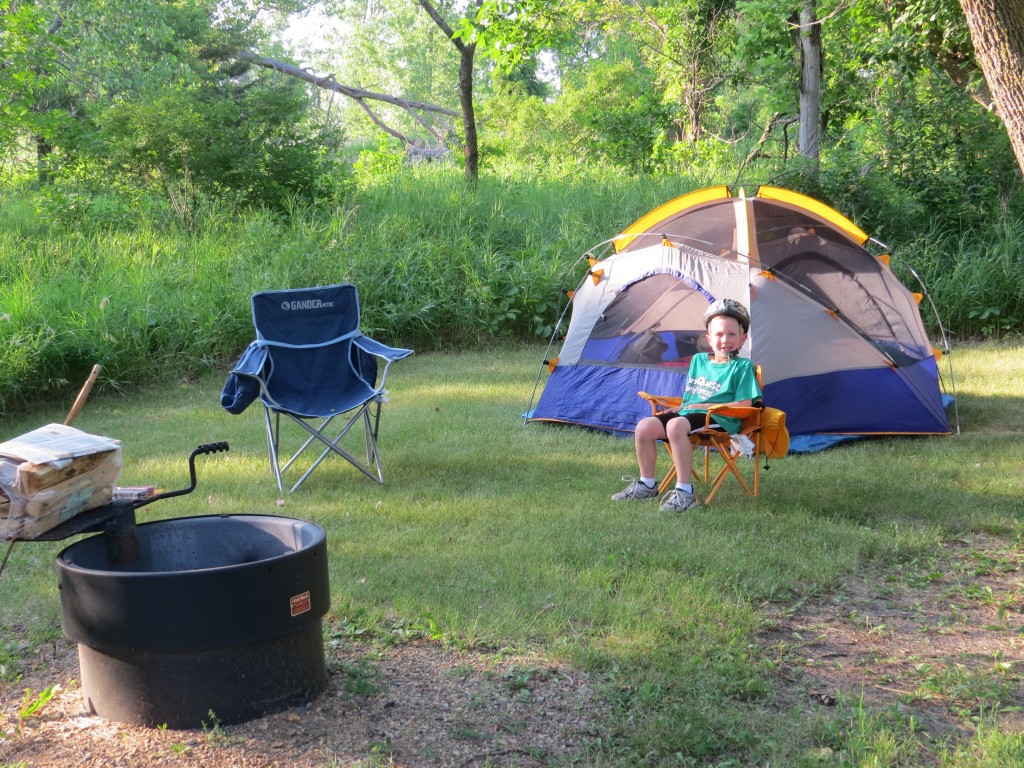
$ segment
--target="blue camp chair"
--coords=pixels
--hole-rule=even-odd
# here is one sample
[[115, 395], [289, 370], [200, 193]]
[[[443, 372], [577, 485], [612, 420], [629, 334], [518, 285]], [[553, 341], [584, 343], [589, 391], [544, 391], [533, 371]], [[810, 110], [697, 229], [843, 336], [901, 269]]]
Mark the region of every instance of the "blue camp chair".
[[[221, 396], [221, 405], [231, 413], [240, 413], [257, 398], [262, 402], [271, 468], [282, 493], [284, 489], [283, 476], [309, 448], [314, 447], [320, 454], [290, 488], [293, 493], [328, 455], [339, 455], [373, 480], [384, 481], [377, 441], [382, 403], [386, 402], [385, 386], [389, 364], [412, 354], [413, 350], [390, 347], [370, 339], [359, 330], [360, 310], [357, 288], [349, 283], [322, 287], [258, 292], [252, 296], [252, 311], [257, 340], [252, 342], [232, 369]], [[282, 465], [281, 442], [282, 417], [302, 428], [303, 444]], [[341, 442], [356, 425], [362, 425], [366, 460], [357, 459]], [[340, 430], [331, 424], [340, 416], [346, 422]], [[383, 370], [379, 369], [378, 361], [384, 361]]]

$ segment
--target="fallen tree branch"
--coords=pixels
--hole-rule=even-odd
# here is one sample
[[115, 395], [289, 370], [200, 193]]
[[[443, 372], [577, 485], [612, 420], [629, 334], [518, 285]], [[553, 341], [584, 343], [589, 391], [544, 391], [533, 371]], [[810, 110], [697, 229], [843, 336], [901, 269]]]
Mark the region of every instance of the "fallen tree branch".
[[459, 112], [433, 104], [414, 101], [344, 85], [338, 82], [333, 75], [319, 76], [306, 69], [248, 51], [240, 51], [237, 57], [241, 60], [297, 78], [321, 88], [344, 95], [356, 102], [380, 129], [400, 140], [407, 146], [413, 146], [416, 142], [385, 123], [371, 107], [368, 102], [377, 101], [399, 107], [411, 116], [433, 136], [440, 144], [445, 145], [444, 136], [446, 125], [441, 129], [424, 115], [436, 115], [448, 118], [459, 118]]

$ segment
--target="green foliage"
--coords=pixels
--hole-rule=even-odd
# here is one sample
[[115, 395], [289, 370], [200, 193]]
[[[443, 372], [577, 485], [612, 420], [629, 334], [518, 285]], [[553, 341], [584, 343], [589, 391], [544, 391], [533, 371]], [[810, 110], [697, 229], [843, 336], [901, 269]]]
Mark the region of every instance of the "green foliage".
[[986, 713], [979, 724], [976, 735], [969, 743], [957, 745], [955, 749], [940, 755], [940, 767], [945, 768], [1001, 768], [1007, 766], [1024, 764], [1024, 734], [1000, 728], [991, 713]]
[[540, 173], [552, 166], [561, 167], [562, 157], [559, 138], [550, 121], [551, 106], [541, 97], [529, 94], [523, 84], [497, 80], [490, 96], [480, 107], [480, 116], [485, 128], [480, 137], [481, 148], [487, 165], [493, 168], [528, 168]]
[[548, 111], [554, 134], [559, 139], [551, 155], [563, 157], [561, 161], [584, 165], [598, 162], [620, 167], [634, 173], [650, 170], [654, 146], [659, 137], [671, 129], [670, 111], [663, 104], [660, 94], [650, 88], [631, 65], [623, 63], [607, 66], [596, 64], [588, 68], [579, 82], [571, 81], [564, 83], [560, 98]]
[[490, 178], [468, 188], [454, 168], [424, 167], [412, 172], [405, 168], [390, 178], [367, 175], [348, 206], [324, 213], [297, 205], [288, 220], [267, 212], [242, 212], [214, 199], [206, 202], [191, 234], [168, 225], [168, 211], [155, 205], [133, 209], [112, 202], [103, 216], [95, 202], [117, 198], [84, 198], [73, 220], [31, 214], [36, 196], [9, 196], [0, 217], [0, 411], [8, 411], [75, 386], [97, 362], [104, 366], [104, 386], [123, 387], [161, 375], [183, 375], [226, 365], [252, 338], [249, 296], [257, 290], [351, 281], [360, 286], [365, 329], [382, 340], [426, 349], [474, 347], [496, 338], [517, 339], [547, 338], [556, 316], [566, 271], [582, 252], [607, 235], [609, 210], [623, 227], [668, 193], [656, 185], [628, 181], [598, 189], [582, 183], [548, 182], [538, 186]]
[[[63, 183], [47, 187], [43, 196], [6, 194], [0, 220], [0, 410], [8, 412], [76, 386], [96, 362], [104, 365], [103, 387], [124, 387], [162, 375], [186, 375], [226, 365], [252, 339], [248, 297], [257, 290], [351, 281], [360, 286], [364, 327], [372, 337], [422, 350], [472, 348], [499, 340], [549, 339], [566, 299], [561, 291], [574, 289], [580, 273], [567, 274], [580, 255], [666, 200], [721, 180], [727, 160], [710, 155], [670, 155], [665, 162], [697, 167], [691, 178], [654, 177], [628, 178], [596, 163], [571, 181], [543, 175], [484, 178], [468, 187], [456, 168], [439, 166], [406, 167], [387, 148], [365, 156], [355, 174], [359, 181], [344, 206], [323, 212], [295, 204], [288, 217], [233, 207], [215, 199], [203, 199], [191, 234], [171, 225], [176, 215], [163, 200], [140, 193], [79, 194]], [[929, 289], [922, 316], [936, 334], [931, 301], [952, 336], [1004, 338], [1024, 329], [1024, 306], [1018, 286], [1024, 281], [1024, 215], [1007, 211], [969, 232], [942, 224], [892, 237], [895, 270], [912, 290], [921, 290], [914, 271]], [[823, 179], [840, 181], [830, 188], [801, 187], [862, 221], [874, 215], [921, 215], [886, 176], [858, 176], [849, 164], [837, 169], [825, 163]]]
[[[40, 166], [46, 179], [67, 185], [54, 196], [68, 199], [71, 219], [97, 208], [105, 215], [111, 185], [135, 205], [141, 194], [161, 193], [187, 227], [194, 226], [197, 207], [209, 196], [225, 194], [234, 200], [287, 211], [296, 199], [331, 203], [347, 181], [331, 157], [341, 135], [310, 122], [310, 100], [300, 81], [270, 75], [252, 76], [234, 60], [237, 51], [260, 40], [261, 31], [244, 9], [197, 0], [167, 4], [124, 3], [119, 0], [86, 0], [66, 7], [39, 10], [25, 22], [26, 12], [0, 15], [17, 50], [50, 52], [31, 62], [9, 56], [0, 71], [18, 95], [0, 115], [1, 131], [14, 138], [29, 132], [36, 135]], [[31, 87], [18, 87], [22, 75], [28, 75]]]
[[387, 178], [401, 173], [406, 154], [397, 142], [386, 137], [381, 137], [374, 149], [365, 149], [359, 152], [357, 160], [353, 163], [354, 177], [357, 184], [361, 187], [369, 185], [382, 178]]
[[50, 686], [37, 693], [29, 689], [25, 689], [22, 701], [22, 706], [18, 714], [19, 720], [25, 720], [31, 717], [38, 715], [46, 705], [53, 697], [56, 692], [56, 686]]
[[0, 730], [0, 739], [20, 736], [23, 732], [26, 721], [38, 716], [52, 699], [59, 689], [57, 685], [51, 685], [38, 692], [32, 690], [28, 688], [24, 689], [20, 706], [17, 712], [13, 730], [9, 732]]
[[9, 0], [0, 1], [0, 39], [3, 43], [0, 55], [3, 64], [0, 68], [0, 86], [5, 96], [0, 102], [0, 150], [5, 158], [12, 153], [20, 133], [27, 128], [45, 136], [65, 115], [61, 113], [49, 115], [38, 109], [39, 104], [38, 93], [45, 85], [48, 71], [54, 64], [57, 54], [55, 47], [38, 45], [38, 41], [46, 36], [50, 20], [47, 16], [47, 8], [37, 3], [14, 3]]
[[[945, 80], [924, 73], [911, 83], [899, 83], [879, 94], [877, 127], [873, 143], [878, 149], [877, 159], [871, 163], [871, 172], [886, 175], [905, 195], [912, 196], [925, 216], [911, 221], [902, 220], [902, 225], [923, 226], [938, 215], [947, 221], [973, 222], [992, 212], [1002, 199], [1012, 199], [1018, 184], [1016, 167], [1005, 130], [994, 117], [965, 102]], [[944, 119], [935, 119], [936, 104], [944, 105]]]
[[[294, 200], [334, 202], [336, 190], [343, 188], [345, 173], [332, 165], [328, 147], [337, 146], [339, 137], [314, 129], [306, 119], [307, 96], [296, 80], [285, 81], [265, 75], [238, 85], [206, 83], [187, 90], [165, 89], [145, 101], [121, 101], [95, 118], [95, 129], [81, 139], [87, 160], [77, 168], [80, 176], [98, 190], [122, 178], [125, 186], [157, 187], [181, 210], [194, 211], [201, 196], [221, 189], [240, 202], [285, 211]], [[183, 217], [190, 226], [192, 216]]]
[[853, 214], [868, 232], [891, 243], [914, 237], [915, 232], [940, 220], [960, 229], [996, 214], [1003, 203], [1020, 210], [1019, 173], [1003, 124], [968, 98], [980, 75], [973, 63], [966, 27], [958, 2], [937, 0], [902, 4], [899, 16], [893, 20], [890, 7], [874, 2], [818, 4], [824, 52], [821, 170], [804, 166], [796, 155], [796, 127], [762, 133], [774, 114], [797, 118], [797, 84], [791, 22], [787, 19], [799, 4], [781, 5], [760, 0], [738, 2], [739, 43], [730, 88], [718, 94], [714, 119], [708, 124], [716, 133], [748, 151], [758, 141], [759, 171], [767, 171], [776, 182], [825, 199], [846, 214]]
[[[459, 39], [480, 45], [475, 82], [484, 165], [501, 176], [528, 168], [530, 174], [678, 173], [712, 183], [770, 181], [849, 203], [871, 233], [895, 242], [935, 221], [974, 223], [1005, 204], [1020, 206], [1015, 187], [1019, 174], [1002, 126], [965, 95], [980, 88], [961, 11], [955, 0], [902, 3], [897, 16], [880, 1], [818, 4], [824, 48], [822, 175], [795, 156], [797, 77], [791, 15], [799, 6], [754, 0], [696, 0], [637, 8], [633, 3], [484, 3], [464, 16]], [[236, 51], [267, 40], [249, 7], [203, 1], [139, 6], [120, 0], [86, 0], [68, 9], [56, 31], [47, 31], [53, 10], [21, 3], [0, 18], [6, 34], [2, 78], [11, 96], [0, 109], [0, 134], [11, 158], [30, 133], [39, 138], [39, 168], [55, 181], [46, 211], [64, 221], [121, 224], [144, 210], [196, 229], [207, 212], [223, 202], [253, 204], [287, 213], [298, 203], [334, 204], [344, 199], [352, 182], [339, 156], [359, 152], [344, 140], [377, 141], [380, 134], [358, 105], [336, 94], [322, 97], [317, 110], [309, 94], [279, 73], [256, 76], [233, 58]], [[351, 4], [338, 11], [348, 35], [336, 56], [317, 55], [317, 65], [337, 71], [338, 80], [457, 110], [457, 64], [451, 42], [417, 4], [384, 2], [365, 9]], [[359, 184], [400, 171], [402, 159], [388, 148], [357, 160]], [[413, 137], [434, 139], [416, 119], [393, 104], [373, 103], [378, 117]], [[541, 84], [535, 75], [540, 54], [555, 65], [557, 79]], [[496, 76], [484, 54], [504, 64]], [[457, 136], [443, 135], [457, 157]], [[679, 141], [686, 132], [704, 139]]]
[[455, 38], [465, 44], [474, 45], [479, 54], [490, 58], [506, 71], [512, 71], [538, 51], [557, 47], [573, 36], [572, 32], [561, 22], [561, 4], [553, 4], [547, 0], [518, 0], [514, 3], [509, 3], [504, 0], [480, 0], [471, 11], [451, 25], [455, 32]]
[[[1024, 275], [1024, 261], [1021, 257], [1021, 243], [1024, 236], [1024, 214], [1006, 212], [996, 215], [988, 227], [963, 233], [935, 226], [924, 230], [915, 238], [900, 245], [896, 252], [921, 276], [947, 328], [956, 336], [1001, 338], [1018, 334], [1024, 329], [1024, 295], [1020, 290]], [[912, 275], [903, 275], [904, 281], [913, 286]]]
[[[339, 82], [415, 101], [434, 104], [457, 111], [459, 107], [458, 80], [459, 57], [453, 45], [416, 2], [376, 2], [369, 6], [353, 3], [341, 4], [336, 16], [346, 29], [343, 40], [336, 40], [330, 49], [311, 52], [308, 57], [320, 72], [337, 72]], [[340, 127], [346, 137], [361, 142], [375, 143], [384, 135], [359, 104], [340, 95], [327, 97], [326, 118]], [[374, 102], [372, 109], [387, 125], [416, 140], [433, 141], [432, 135], [407, 112], [389, 104]], [[455, 135], [445, 137], [455, 146], [459, 140]]]
[[795, 67], [795, 55], [790, 18], [799, 8], [795, 2], [781, 4], [772, 0], [739, 0], [736, 4], [738, 33], [734, 64], [730, 70], [733, 84], [740, 92], [752, 85], [764, 87], [766, 99], [765, 109], [770, 112], [794, 112], [796, 106], [798, 73]]

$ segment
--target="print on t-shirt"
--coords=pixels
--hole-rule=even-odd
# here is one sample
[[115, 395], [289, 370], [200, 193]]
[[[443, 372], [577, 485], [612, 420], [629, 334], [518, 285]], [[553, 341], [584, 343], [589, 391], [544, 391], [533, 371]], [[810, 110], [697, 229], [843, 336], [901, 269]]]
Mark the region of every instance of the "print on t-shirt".
[[712, 380], [702, 376], [703, 377], [692, 377], [687, 380], [686, 389], [686, 398], [688, 402], [708, 402], [717, 393], [722, 390], [722, 382]]

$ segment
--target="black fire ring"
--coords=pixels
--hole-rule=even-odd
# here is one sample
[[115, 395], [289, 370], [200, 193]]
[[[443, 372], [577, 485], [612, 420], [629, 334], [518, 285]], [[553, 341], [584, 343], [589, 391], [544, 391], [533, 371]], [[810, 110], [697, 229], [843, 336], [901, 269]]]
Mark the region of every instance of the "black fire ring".
[[331, 605], [324, 529], [314, 523], [279, 516], [231, 515], [171, 519], [137, 525], [138, 560], [124, 562], [104, 535], [89, 537], [66, 548], [56, 557], [64, 634], [78, 644], [82, 690], [89, 711], [106, 719], [129, 724], [181, 728], [241, 722], [307, 702], [325, 690], [327, 677], [321, 621]]

